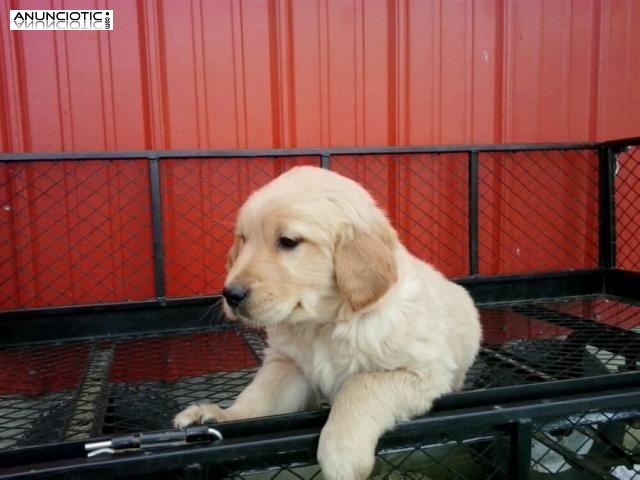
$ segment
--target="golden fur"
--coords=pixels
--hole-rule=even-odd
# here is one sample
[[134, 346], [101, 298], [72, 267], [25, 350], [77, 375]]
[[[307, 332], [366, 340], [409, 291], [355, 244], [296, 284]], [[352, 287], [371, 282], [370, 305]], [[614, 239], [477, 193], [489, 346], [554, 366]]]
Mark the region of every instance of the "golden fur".
[[436, 398], [462, 387], [466, 372], [480, 349], [481, 329], [476, 308], [467, 292], [406, 250], [383, 212], [378, 208], [370, 195], [358, 184], [335, 173], [312, 167], [300, 167], [290, 170], [253, 194], [240, 210], [235, 231], [236, 239], [229, 255], [226, 285], [240, 285], [250, 293], [235, 310], [223, 303], [227, 316], [266, 329], [269, 348], [254, 380], [227, 410], [211, 404], [192, 405], [177, 415], [173, 423], [179, 428], [196, 422], [232, 420], [299, 411], [316, 407], [322, 397], [332, 404], [329, 418], [321, 433], [318, 457], [325, 479], [366, 479], [373, 467], [375, 447], [380, 436], [396, 423], [427, 412]]

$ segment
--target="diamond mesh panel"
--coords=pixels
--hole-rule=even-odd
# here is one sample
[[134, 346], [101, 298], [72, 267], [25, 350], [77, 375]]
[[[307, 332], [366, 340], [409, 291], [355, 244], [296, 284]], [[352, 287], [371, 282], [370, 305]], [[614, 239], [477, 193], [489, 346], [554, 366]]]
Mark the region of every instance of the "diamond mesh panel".
[[529, 302], [481, 309], [485, 344], [467, 380], [473, 386], [486, 388], [602, 375], [637, 369], [640, 352], [640, 306], [613, 298], [594, 296], [550, 303], [546, 302]]
[[534, 431], [532, 442], [531, 479], [618, 479], [625, 480], [640, 479], [640, 463], [637, 458], [640, 451], [640, 410], [593, 411], [560, 418], [551, 419], [537, 425]]
[[598, 159], [595, 151], [544, 151], [540, 152], [480, 153], [479, 158], [479, 266], [481, 274], [520, 273], [596, 267], [598, 251]]
[[[593, 410], [560, 417], [536, 419], [532, 433], [528, 478], [535, 480], [640, 480], [640, 466], [638, 462], [640, 451], [640, 409], [635, 409]], [[453, 429], [445, 434], [425, 433], [419, 442], [395, 448], [383, 448], [378, 451], [374, 468], [370, 478], [374, 480], [481, 480], [510, 478], [509, 463], [511, 454], [509, 436], [494, 429], [479, 431]], [[277, 463], [275, 459], [271, 461], [272, 466], [253, 469], [220, 465], [212, 457], [210, 465], [200, 465], [196, 471], [204, 478], [220, 478], [238, 480], [270, 480], [323, 479], [318, 465], [302, 461]], [[162, 472], [151, 475], [126, 476], [137, 479], [192, 479], [188, 468], [182, 471]]]
[[288, 158], [233, 158], [169, 160], [161, 162], [161, 178], [163, 229], [165, 251], [166, 293], [168, 297], [185, 297], [214, 294], [221, 291], [224, 282], [227, 253], [233, 241], [233, 228], [238, 210], [251, 192], [267, 183], [284, 171], [298, 165], [319, 165], [318, 157], [292, 157]]
[[[150, 334], [103, 340], [68, 341], [28, 346], [9, 346], [0, 350], [0, 444], [5, 448], [107, 434], [166, 429], [177, 412], [190, 403], [207, 400], [228, 406], [251, 380], [260, 361], [265, 342], [261, 333], [231, 324], [223, 324], [205, 330], [179, 334]], [[524, 302], [481, 307], [481, 315], [486, 341], [467, 377], [465, 389], [487, 388], [603, 375], [637, 369], [640, 356], [640, 306], [611, 297], [591, 296], [552, 302]]]
[[227, 407], [253, 377], [264, 342], [259, 333], [226, 325], [215, 329], [186, 334], [144, 335], [114, 339], [59, 342], [30, 347], [19, 346], [0, 349], [0, 447], [9, 448], [68, 440], [85, 439], [105, 434], [170, 429], [173, 416], [191, 402], [209, 400]]
[[150, 220], [149, 178], [147, 161], [124, 161], [0, 162], [0, 309], [7, 309], [148, 299], [152, 296], [152, 250]]
[[[640, 450], [640, 410], [636, 408], [611, 411], [589, 411], [563, 417], [540, 420], [535, 423], [531, 442], [529, 479], [537, 480], [587, 480], [606, 479], [635, 480], [640, 479], [640, 466], [637, 461]], [[480, 480], [509, 478], [510, 442], [508, 437], [496, 431], [476, 432], [467, 429], [463, 432], [450, 432], [440, 435], [426, 433], [419, 443], [395, 449], [383, 449], [378, 452], [374, 469], [370, 478], [374, 480], [388, 479], [437, 480]], [[309, 479], [322, 478], [319, 466], [298, 463], [251, 471], [228, 471], [224, 478], [235, 479]]]
[[[0, 307], [5, 309], [149, 299], [153, 296], [153, 260], [147, 160], [119, 161], [5, 162], [0, 166], [0, 234], [1, 272]], [[597, 247], [597, 157], [594, 151], [549, 152], [485, 153], [479, 155], [479, 233], [480, 273], [491, 274], [596, 267]], [[260, 158], [170, 159], [160, 161], [166, 296], [174, 298], [218, 293], [224, 281], [226, 256], [237, 211], [249, 193], [296, 164], [319, 164], [319, 157]], [[408, 248], [452, 277], [469, 274], [468, 185], [468, 156], [464, 154], [334, 155], [331, 159], [331, 168], [364, 184], [388, 214]], [[634, 202], [625, 189], [633, 183], [633, 173], [628, 173], [618, 189], [621, 203], [619, 213], [621, 260], [634, 266]], [[627, 152], [625, 165], [635, 162], [637, 153]]]
[[635, 145], [626, 149], [617, 156], [618, 172], [615, 178], [615, 195], [617, 263], [618, 268], [636, 271], [640, 271], [640, 244], [638, 240], [640, 236], [640, 188], [640, 148]]
[[401, 239], [411, 252], [432, 264], [449, 276], [463, 276], [469, 273], [468, 190], [468, 158], [466, 154], [410, 154], [406, 155], [373, 155], [357, 156], [341, 155], [331, 157], [331, 169], [360, 183], [373, 195], [377, 202], [386, 212], [399, 233]]
[[475, 432], [465, 428], [465, 432], [452, 432], [435, 437], [426, 434], [422, 442], [407, 448], [378, 452], [375, 468], [371, 478], [378, 479], [399, 478], [397, 479], [442, 480], [456, 479], [463, 480], [483, 480], [507, 478], [509, 442], [497, 432], [493, 432], [489, 435], [483, 432]]
[[[374, 468], [369, 478], [373, 480], [411, 479], [418, 480], [483, 480], [506, 478], [508, 454], [497, 455], [498, 446], [508, 448], [508, 444], [500, 434], [480, 435], [468, 431], [463, 434], [450, 433], [446, 435], [435, 436], [427, 434], [419, 442], [398, 448], [383, 448], [377, 453]], [[319, 465], [300, 463], [294, 464], [286, 464], [262, 470], [228, 472], [227, 479], [323, 479]]]

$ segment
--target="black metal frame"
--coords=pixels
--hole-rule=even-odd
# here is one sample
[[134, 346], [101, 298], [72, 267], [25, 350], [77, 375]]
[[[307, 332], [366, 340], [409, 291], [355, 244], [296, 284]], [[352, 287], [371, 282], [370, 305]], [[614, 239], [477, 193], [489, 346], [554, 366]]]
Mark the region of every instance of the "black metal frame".
[[[220, 296], [205, 296], [196, 298], [174, 299], [160, 298], [146, 301], [29, 309], [10, 311], [0, 313], [0, 345], [5, 345], [108, 335], [193, 329], [203, 328], [210, 324], [213, 319], [202, 315], [203, 309], [219, 301]], [[593, 269], [589, 270], [510, 275], [480, 276], [454, 279], [469, 290], [478, 305], [551, 298], [583, 296], [598, 293], [640, 301], [640, 272], [632, 272], [614, 269]], [[14, 321], [28, 321], [32, 328], [16, 330]], [[223, 321], [218, 311], [214, 311], [215, 321]], [[57, 325], [55, 330], [46, 327], [53, 322]]]
[[[0, 478], [15, 480], [26, 478], [113, 478], [134, 474], [151, 474], [172, 470], [186, 471], [196, 465], [223, 465], [231, 467], [240, 465], [246, 470], [274, 463], [299, 462], [314, 462], [321, 427], [326, 420], [326, 412], [310, 412], [303, 414], [278, 416], [248, 421], [230, 422], [217, 426], [226, 439], [222, 442], [141, 453], [124, 454], [86, 459], [84, 446], [86, 442], [72, 442], [42, 447], [31, 447], [13, 451], [0, 452]], [[427, 431], [430, 436], [441, 432], [466, 431], [480, 427], [489, 427], [501, 431], [510, 441], [512, 448], [509, 460], [508, 479], [527, 479], [530, 463], [532, 422], [555, 416], [567, 416], [599, 408], [612, 411], [631, 408], [630, 418], [640, 417], [640, 389], [627, 388], [592, 392], [588, 395], [561, 395], [549, 398], [510, 403], [494, 402], [492, 408], [474, 407], [459, 409], [445, 409], [436, 407], [429, 415], [399, 425], [381, 439], [378, 449], [414, 444], [424, 438]]]
[[[157, 308], [166, 306], [169, 313], [174, 306], [198, 305], [215, 300], [215, 298], [167, 299], [165, 292], [165, 274], [160, 187], [160, 162], [164, 159], [240, 158], [317, 156], [321, 168], [329, 168], [332, 156], [348, 155], [395, 154], [433, 154], [464, 153], [468, 154], [468, 232], [469, 276], [458, 280], [471, 290], [476, 301], [480, 303], [532, 298], [545, 298], [560, 290], [570, 295], [598, 292], [626, 292], [630, 298], [640, 299], [640, 293], [632, 287], [640, 282], [633, 273], [628, 273], [621, 285], [622, 276], [609, 273], [615, 266], [615, 237], [614, 190], [615, 154], [624, 146], [640, 143], [640, 137], [601, 143], [568, 143], [403, 147], [317, 148], [295, 149], [210, 150], [165, 150], [143, 151], [0, 154], [0, 162], [18, 162], [88, 160], [148, 159], [149, 165], [155, 296], [154, 300], [120, 303], [55, 307], [0, 312], [0, 344], [8, 340], [15, 341], [1, 319], [7, 319], [32, 317], [35, 312], [43, 322], [52, 315], [60, 321], [72, 317], [74, 322], [85, 313], [121, 312], [131, 309], [139, 314], [141, 309], [153, 309], [153, 317], [157, 316]], [[496, 152], [553, 151], [589, 150], [597, 151], [599, 156], [599, 269], [591, 270], [492, 276], [479, 276], [478, 259], [478, 154]], [[115, 314], [118, 319], [124, 319], [127, 315]]]
[[[151, 212], [153, 239], [155, 299], [149, 301], [18, 310], [0, 313], [0, 344], [33, 343], [59, 337], [90, 337], [123, 333], [198, 328], [211, 321], [197, 314], [219, 297], [166, 299], [164, 284], [165, 273], [160, 200], [160, 162], [166, 159], [286, 157], [316, 156], [320, 167], [329, 168], [332, 156], [383, 154], [431, 154], [464, 153], [468, 154], [468, 182], [469, 276], [456, 280], [469, 290], [479, 304], [594, 294], [598, 293], [624, 297], [640, 303], [640, 272], [616, 270], [615, 200], [614, 181], [615, 155], [622, 146], [640, 144], [640, 137], [604, 143], [584, 143], [419, 147], [385, 147], [255, 150], [205, 150], [74, 153], [0, 154], [0, 162], [23, 162], [27, 161], [145, 159], [149, 161]], [[479, 276], [478, 243], [478, 188], [479, 152], [550, 151], [555, 150], [594, 150], [599, 154], [599, 241], [598, 269], [492, 276]], [[116, 456], [108, 459], [85, 459], [82, 441], [0, 452], [0, 478], [60, 477], [73, 475], [114, 476], [130, 473], [149, 473], [212, 461], [233, 463], [251, 457], [251, 465], [285, 453], [287, 458], [310, 460], [314, 458], [319, 429], [326, 419], [325, 411], [220, 425], [227, 440], [220, 444], [165, 450], [149, 455]], [[594, 408], [616, 408], [638, 406], [640, 400], [640, 371], [591, 378], [549, 382], [451, 394], [440, 400], [430, 416], [402, 425], [384, 438], [382, 444], [396, 444], [419, 439], [423, 432], [467, 428], [473, 425], [491, 425], [503, 428], [511, 442], [513, 454], [509, 466], [510, 478], [527, 478], [530, 461], [531, 421], [542, 416], [568, 414]], [[15, 320], [28, 321], [33, 328], [15, 329]], [[55, 331], [45, 327], [53, 321], [58, 325]], [[560, 322], [578, 320], [565, 317]]]

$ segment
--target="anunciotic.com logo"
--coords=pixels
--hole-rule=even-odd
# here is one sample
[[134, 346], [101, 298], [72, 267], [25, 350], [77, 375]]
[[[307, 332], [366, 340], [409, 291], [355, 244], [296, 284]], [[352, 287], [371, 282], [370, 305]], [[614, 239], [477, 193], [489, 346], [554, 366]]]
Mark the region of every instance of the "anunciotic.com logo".
[[10, 10], [10, 30], [113, 30], [113, 10]]

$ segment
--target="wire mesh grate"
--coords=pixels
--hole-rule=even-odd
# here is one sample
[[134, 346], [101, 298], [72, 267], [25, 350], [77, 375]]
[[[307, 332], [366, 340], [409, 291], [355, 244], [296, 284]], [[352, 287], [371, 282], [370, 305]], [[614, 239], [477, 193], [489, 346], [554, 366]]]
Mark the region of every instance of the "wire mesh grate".
[[640, 223], [638, 219], [640, 215], [640, 193], [637, 187], [640, 183], [640, 146], [629, 146], [616, 156], [617, 164], [615, 182], [615, 202], [616, 224], [617, 266], [623, 269], [635, 271], [640, 271], [640, 246], [638, 242], [640, 235]]
[[[640, 478], [640, 407], [613, 410], [595, 409], [558, 417], [536, 419], [532, 432], [530, 450], [522, 452], [528, 466], [528, 478], [535, 480], [636, 480]], [[486, 427], [482, 429], [455, 428], [443, 433], [425, 432], [419, 442], [406, 442], [401, 446], [380, 448], [377, 452], [375, 466], [369, 479], [378, 480], [482, 480], [515, 478], [512, 471], [512, 442], [509, 436], [499, 428]], [[272, 460], [271, 466], [245, 469], [219, 465], [212, 458], [212, 464], [207, 466], [204, 478], [218, 478], [243, 480], [302, 479], [323, 479], [319, 466], [311, 462], [298, 461], [278, 464]], [[176, 472], [179, 478], [188, 478]]]
[[603, 375], [637, 369], [640, 356], [640, 308], [635, 304], [612, 297], [591, 296], [565, 300], [561, 302], [521, 302], [516, 304], [481, 309], [485, 343], [467, 381], [478, 387], [484, 388]]
[[376, 466], [371, 478], [380, 479], [396, 478], [401, 479], [450, 480], [484, 480], [505, 478], [508, 472], [509, 444], [504, 434], [496, 431], [480, 432], [465, 429], [465, 432], [455, 431], [435, 436], [426, 434], [420, 442], [406, 447], [379, 451], [376, 460]]
[[148, 191], [149, 174], [147, 161], [124, 160], [116, 162], [90, 161], [40, 162], [5, 162], [0, 164], [0, 310], [147, 299], [153, 297], [150, 202]]
[[[374, 467], [369, 479], [374, 480], [486, 480], [508, 478], [508, 438], [501, 432], [493, 430], [489, 433], [475, 434], [470, 432], [441, 434], [436, 436], [427, 434], [417, 443], [409, 443], [403, 446], [379, 449], [376, 455]], [[245, 468], [219, 464], [213, 458], [210, 465], [205, 466], [204, 478], [216, 478], [230, 480], [320, 480], [324, 478], [319, 466], [311, 460], [302, 460], [279, 462], [271, 458], [263, 468], [257, 465], [253, 468]], [[176, 472], [179, 478], [183, 478], [180, 473]]]
[[[0, 234], [0, 273], [0, 310], [152, 299], [157, 295], [177, 298], [217, 294], [221, 288], [237, 210], [251, 192], [294, 165], [320, 165], [320, 156], [285, 157], [162, 159], [159, 170], [160, 205], [152, 206], [149, 160], [119, 160], [8, 162], [0, 163]], [[479, 273], [485, 275], [590, 268], [598, 266], [598, 156], [596, 150], [559, 150], [555, 151], [486, 152], [478, 153], [478, 235]], [[450, 153], [332, 155], [329, 168], [363, 183], [387, 213], [409, 249], [450, 276], [468, 276], [471, 262], [470, 229], [470, 152]], [[621, 170], [616, 178], [618, 257], [622, 268], [635, 268], [640, 262], [635, 246], [638, 230], [635, 186], [640, 175], [638, 150], [635, 146], [617, 155]], [[163, 238], [154, 240], [162, 252], [163, 270], [156, 269], [151, 209], [156, 208]], [[154, 290], [159, 281], [164, 288], [163, 294]]]
[[331, 158], [331, 169], [360, 183], [372, 194], [380, 207], [384, 209], [398, 232], [402, 241], [413, 254], [428, 261], [449, 276], [463, 276], [469, 273], [468, 184], [468, 156], [464, 154], [408, 154], [404, 155], [340, 155]]
[[593, 150], [575, 151], [507, 152], [481, 153], [479, 157], [479, 265], [481, 274], [515, 273], [534, 272], [596, 267], [598, 250], [598, 157]]
[[31, 347], [25, 346], [7, 347], [0, 352], [0, 446], [7, 448], [92, 438], [99, 435], [165, 429], [170, 427], [173, 416], [184, 406], [190, 403], [207, 400], [228, 406], [250, 381], [259, 362], [261, 351], [254, 349], [260, 334], [230, 325], [203, 332], [178, 334], [126, 336], [117, 339], [58, 342]]
[[[261, 332], [226, 323], [200, 331], [59, 342], [28, 346], [10, 346], [0, 350], [0, 444], [6, 448], [64, 440], [89, 438], [99, 435], [170, 428], [172, 417], [189, 403], [211, 401], [227, 407], [252, 379], [259, 365], [265, 341]], [[465, 388], [469, 390], [604, 375], [638, 369], [640, 354], [640, 305], [613, 297], [591, 296], [553, 301], [487, 305], [480, 309], [485, 336], [480, 355], [468, 374]]]
[[592, 480], [605, 478], [610, 479], [631, 480], [640, 478], [640, 463], [637, 458], [640, 451], [640, 409], [633, 409], [592, 411], [558, 418], [548, 419], [537, 424], [533, 432], [531, 455], [531, 479], [581, 479]]

